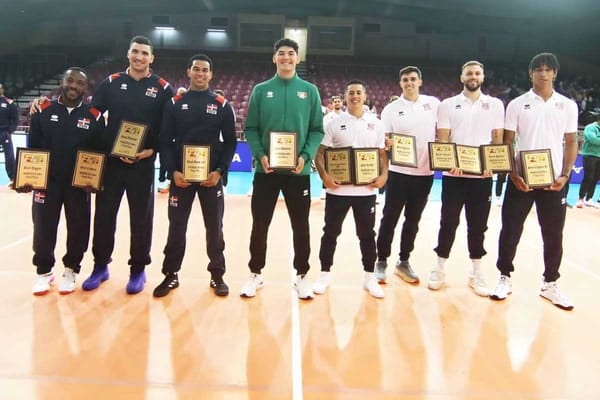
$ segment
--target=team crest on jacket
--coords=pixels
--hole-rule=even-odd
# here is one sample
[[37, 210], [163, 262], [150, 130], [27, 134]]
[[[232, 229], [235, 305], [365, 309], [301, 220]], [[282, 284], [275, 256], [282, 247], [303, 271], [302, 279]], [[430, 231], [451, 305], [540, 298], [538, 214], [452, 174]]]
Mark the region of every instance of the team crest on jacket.
[[0, 107], [5, 108], [7, 108], [7, 103], [2, 103], [1, 102]]
[[218, 106], [214, 104], [208, 104], [207, 106], [206, 113], [207, 113], [211, 114], [216, 115], [217, 113]]
[[79, 128], [88, 130], [89, 129], [90, 119], [86, 118], [79, 118], [77, 122], [77, 127]]
[[127, 90], [127, 85], [126, 83], [122, 83], [120, 86], [120, 89], [123, 90]]
[[307, 92], [305, 92], [299, 91], [298, 93], [297, 91], [297, 96], [301, 99], [306, 99], [307, 97]]
[[273, 98], [274, 96], [273, 97], [273, 93], [272, 91], [268, 91], [266, 95], [267, 98]]
[[145, 95], [149, 97], [156, 98], [158, 90], [157, 88], [153, 87], [149, 88], [147, 88]]
[[181, 109], [182, 110], [189, 110], [189, 107], [187, 103], [186, 104], [182, 104]]
[[59, 120], [59, 119], [58, 115], [51, 115], [50, 121], [54, 122], [58, 122]]

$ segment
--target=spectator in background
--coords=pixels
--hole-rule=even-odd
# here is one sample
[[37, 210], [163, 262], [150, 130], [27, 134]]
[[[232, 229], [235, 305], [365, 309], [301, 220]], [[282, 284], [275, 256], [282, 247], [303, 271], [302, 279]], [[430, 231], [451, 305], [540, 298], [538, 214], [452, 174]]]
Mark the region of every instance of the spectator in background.
[[580, 186], [579, 195], [579, 199], [576, 206], [577, 208], [590, 207], [598, 207], [600, 204], [593, 202], [593, 197], [598, 180], [600, 180], [600, 116], [598, 114], [596, 122], [587, 125], [584, 129], [583, 136], [584, 136], [583, 143], [581, 150], [581, 154], [583, 159], [583, 167], [584, 173], [583, 180]]
[[9, 181], [9, 187], [13, 187], [13, 182], [15, 178], [15, 158], [12, 140], [12, 133], [16, 131], [19, 117], [18, 108], [15, 101], [4, 96], [4, 86], [0, 82], [0, 144], [1, 150], [4, 154], [5, 164], [5, 168]]
[[332, 110], [326, 114], [323, 118], [323, 127], [327, 127], [325, 126], [331, 121], [343, 113], [343, 102], [341, 97], [336, 95], [335, 95], [330, 98], [332, 99], [331, 100]]

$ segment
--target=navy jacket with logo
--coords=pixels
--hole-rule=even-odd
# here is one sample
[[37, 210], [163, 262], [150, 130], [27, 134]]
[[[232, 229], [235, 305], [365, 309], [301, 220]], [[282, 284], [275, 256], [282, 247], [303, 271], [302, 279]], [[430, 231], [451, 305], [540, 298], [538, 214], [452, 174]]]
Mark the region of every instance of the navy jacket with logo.
[[93, 96], [92, 105], [103, 113], [108, 110], [108, 126], [103, 135], [102, 141], [104, 150], [110, 151], [123, 120], [147, 125], [146, 137], [142, 149], [153, 149], [156, 155], [159, 145], [158, 137], [160, 128], [163, 109], [165, 104], [174, 94], [173, 90], [167, 81], [152, 73], [138, 81], [129, 76], [126, 71], [112, 74], [101, 83]]
[[0, 96], [0, 132], [4, 132], [7, 131], [11, 133], [15, 131], [17, 127], [18, 119], [18, 109], [16, 104], [13, 100], [8, 98], [4, 96]]
[[228, 170], [235, 152], [237, 144], [234, 113], [232, 108], [225, 98], [209, 90], [203, 91], [194, 91], [190, 90], [184, 94], [175, 96], [165, 106], [160, 135], [161, 145], [167, 170], [171, 173], [175, 170], [182, 171], [183, 144], [211, 145], [210, 167], [212, 172], [219, 167], [224, 173]]
[[76, 107], [69, 113], [66, 107], [61, 103], [60, 99], [44, 102], [41, 106], [41, 111], [32, 115], [27, 147], [50, 150], [50, 179], [71, 182], [76, 159], [76, 153], [78, 149], [92, 150], [99, 147], [97, 141], [105, 128], [104, 119], [99, 110], [83, 103]]

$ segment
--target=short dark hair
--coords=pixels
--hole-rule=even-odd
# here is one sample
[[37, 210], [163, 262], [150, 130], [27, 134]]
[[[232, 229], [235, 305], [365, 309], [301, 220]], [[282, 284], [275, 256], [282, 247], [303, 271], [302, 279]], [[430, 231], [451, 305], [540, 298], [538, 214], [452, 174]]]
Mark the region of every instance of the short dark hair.
[[141, 35], [136, 35], [138, 36], [133, 37], [130, 42], [130, 48], [133, 43], [135, 43], [144, 45], [148, 45], [150, 48], [152, 53], [153, 51], [153, 46], [151, 41], [146, 37]]
[[274, 53], [275, 53], [282, 47], [290, 47], [294, 49], [297, 54], [299, 46], [297, 42], [291, 39], [287, 38], [280, 38], [274, 45]]
[[399, 78], [400, 78], [404, 75], [406, 75], [410, 73], [417, 73], [419, 79], [422, 79], [422, 74], [419, 68], [415, 66], [407, 66], [399, 70]]
[[189, 60], [188, 59], [187, 69], [190, 69], [192, 66], [194, 61], [196, 60], [200, 60], [205, 61], [209, 64], [209, 68], [211, 71], [213, 70], [212, 61], [207, 55], [203, 54], [196, 54], [192, 56], [191, 56]]
[[88, 80], [88, 76], [87, 72], [83, 69], [79, 67], [73, 66], [74, 67], [70, 67], [65, 70], [62, 77], [64, 79], [69, 71], [77, 71], [84, 75], [86, 79], [86, 81]]
[[362, 80], [356, 79], [350, 79], [345, 83], [345, 87], [346, 89], [351, 85], [362, 85], [366, 92], [366, 85]]
[[558, 73], [560, 66], [557, 58], [555, 54], [551, 53], [539, 53], [532, 58], [529, 64], [528, 71], [532, 71], [542, 66], [546, 66], [551, 69]]
[[461, 74], [464, 70], [464, 69], [468, 67], [469, 66], [475, 65], [480, 67], [483, 71], [484, 69], [484, 64], [478, 61], [474, 60], [471, 60], [464, 63], [461, 68]]

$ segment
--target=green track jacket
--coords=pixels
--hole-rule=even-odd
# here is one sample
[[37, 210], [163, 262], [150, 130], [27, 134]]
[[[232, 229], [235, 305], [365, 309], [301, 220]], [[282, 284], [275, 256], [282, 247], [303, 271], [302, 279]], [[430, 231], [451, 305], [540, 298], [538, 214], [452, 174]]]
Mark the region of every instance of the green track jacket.
[[[322, 123], [322, 112], [320, 95], [316, 86], [303, 80], [296, 75], [290, 79], [282, 79], [276, 76], [255, 86], [251, 94], [244, 128], [245, 136], [255, 159], [259, 161], [263, 155], [269, 155], [269, 138], [270, 132], [292, 131], [297, 133], [298, 149], [305, 162], [301, 175], [309, 175], [311, 168], [311, 161], [314, 157], [324, 135]], [[256, 166], [256, 172], [264, 173], [260, 160]], [[279, 171], [277, 173], [292, 174], [292, 171]]]

